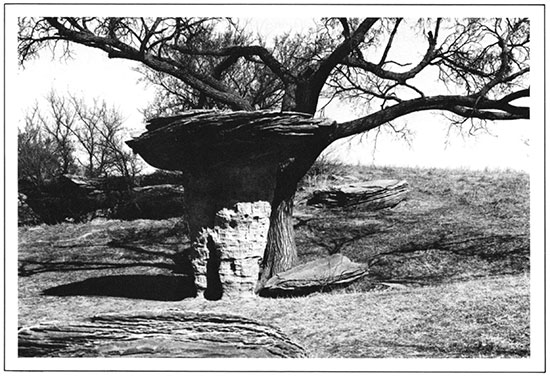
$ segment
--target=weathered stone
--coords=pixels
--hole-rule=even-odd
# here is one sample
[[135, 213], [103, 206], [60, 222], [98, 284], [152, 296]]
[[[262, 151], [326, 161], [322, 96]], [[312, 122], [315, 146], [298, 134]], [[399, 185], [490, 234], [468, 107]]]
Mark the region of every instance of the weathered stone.
[[[221, 291], [210, 291], [211, 296], [233, 297], [238, 296], [253, 296], [260, 269], [260, 265], [266, 245], [271, 207], [269, 203], [264, 201], [258, 201], [253, 203], [237, 203], [232, 210], [225, 208], [216, 213], [213, 228], [204, 228], [194, 242], [191, 260], [195, 274], [195, 282], [198, 289], [203, 290], [221, 289]], [[219, 281], [218, 286], [210, 286], [210, 282]]]
[[409, 184], [404, 180], [375, 180], [377, 181], [358, 182], [342, 185], [332, 186], [325, 189], [314, 191], [306, 203], [311, 206], [338, 207], [355, 207], [360, 206], [362, 210], [368, 210], [373, 211], [396, 206], [398, 204], [406, 198], [409, 191]]
[[148, 131], [127, 143], [134, 151], [142, 156], [146, 162], [155, 167], [167, 170], [194, 171], [203, 171], [218, 166], [250, 165], [268, 161], [282, 162], [316, 141], [332, 132], [337, 122], [324, 118], [314, 118], [304, 113], [272, 111], [249, 111], [219, 112], [207, 111], [186, 113], [175, 116], [149, 120], [147, 127]]
[[335, 254], [324, 258], [316, 260], [300, 265], [282, 273], [279, 273], [267, 281], [262, 291], [262, 295], [272, 296], [277, 295], [301, 295], [322, 290], [328, 290], [337, 287], [349, 284], [367, 274], [367, 266], [350, 261], [348, 258], [340, 254]]
[[146, 312], [126, 314], [108, 314], [74, 322], [50, 322], [20, 329], [18, 335], [19, 342], [18, 355], [22, 357], [108, 357], [173, 358], [177, 357], [192, 358], [219, 358], [236, 357], [243, 358], [306, 357], [304, 348], [294, 342], [278, 329], [247, 318], [234, 315], [210, 313], [178, 312]]

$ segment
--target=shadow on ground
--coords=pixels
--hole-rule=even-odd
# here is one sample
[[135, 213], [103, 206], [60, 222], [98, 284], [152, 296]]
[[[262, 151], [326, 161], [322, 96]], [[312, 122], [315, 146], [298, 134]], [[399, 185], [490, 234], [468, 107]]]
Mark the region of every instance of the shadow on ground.
[[[192, 275], [193, 270], [186, 253], [189, 249], [179, 252], [169, 249], [152, 251], [140, 245], [118, 243], [111, 241], [105, 245], [101, 244], [96, 246], [87, 244], [83, 245], [74, 245], [67, 251], [60, 254], [64, 261], [48, 260], [39, 260], [46, 254], [51, 258], [56, 252], [31, 253], [31, 257], [19, 259], [18, 274], [21, 278], [48, 272], [65, 272], [95, 270], [120, 269], [135, 267], [146, 267], [166, 269], [176, 274]], [[91, 255], [92, 260], [68, 260], [74, 251], [85, 248], [89, 251], [74, 255], [81, 259], [83, 254]], [[51, 248], [59, 248], [58, 245]]]
[[108, 276], [91, 278], [81, 281], [54, 287], [43, 291], [43, 295], [54, 296], [104, 296], [163, 301], [177, 301], [196, 296], [197, 292], [195, 288], [193, 278], [184, 276], [122, 275], [120, 276]]

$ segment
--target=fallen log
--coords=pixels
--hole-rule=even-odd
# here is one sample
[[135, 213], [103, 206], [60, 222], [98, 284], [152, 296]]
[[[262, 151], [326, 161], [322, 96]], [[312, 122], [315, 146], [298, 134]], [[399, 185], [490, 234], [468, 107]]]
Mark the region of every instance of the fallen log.
[[311, 196], [307, 201], [307, 205], [319, 207], [326, 207], [330, 208], [341, 207], [355, 207], [360, 206], [362, 210], [373, 211], [394, 207], [406, 198], [410, 188], [406, 180], [377, 180], [372, 181], [333, 186], [326, 189], [318, 190], [314, 191]]
[[339, 287], [346, 286], [367, 274], [367, 269], [365, 265], [353, 262], [346, 257], [340, 254], [335, 254], [330, 256], [303, 264], [293, 268], [285, 272], [277, 274], [267, 281], [260, 295], [265, 296], [288, 296], [305, 295], [313, 292], [329, 290]]
[[19, 346], [18, 351], [20, 357], [144, 357], [227, 358], [231, 357], [248, 358], [298, 358], [307, 356], [305, 350], [276, 328], [247, 318], [229, 314], [178, 312], [149, 313], [125, 315], [121, 314], [108, 314], [81, 321], [68, 323], [46, 323], [30, 327], [21, 328], [18, 333]]

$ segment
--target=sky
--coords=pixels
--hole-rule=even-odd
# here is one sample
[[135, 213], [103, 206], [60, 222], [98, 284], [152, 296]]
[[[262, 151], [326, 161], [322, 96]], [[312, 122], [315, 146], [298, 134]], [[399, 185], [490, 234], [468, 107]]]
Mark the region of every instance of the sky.
[[[531, 162], [531, 142], [533, 130], [532, 121], [527, 120], [489, 123], [488, 132], [482, 132], [474, 136], [464, 137], [448, 131], [449, 121], [438, 112], [412, 114], [400, 120], [399, 124], [406, 124], [412, 135], [407, 142], [395, 134], [388, 132], [376, 136], [372, 131], [365, 136], [339, 141], [327, 150], [327, 155], [350, 164], [391, 166], [484, 169], [505, 169], [528, 170]], [[24, 69], [17, 68], [17, 85], [14, 95], [20, 122], [26, 110], [37, 101], [41, 101], [53, 88], [58, 94], [69, 93], [88, 99], [99, 98], [117, 107], [124, 117], [128, 137], [139, 135], [144, 129], [144, 120], [139, 110], [145, 108], [153, 98], [154, 90], [139, 81], [140, 74], [134, 70], [138, 63], [117, 59], [108, 59], [102, 51], [75, 45], [73, 59], [66, 61], [56, 59], [46, 51], [38, 58], [27, 63]], [[281, 30], [300, 30], [306, 23], [302, 18], [254, 18], [249, 22], [261, 33], [269, 37]], [[350, 120], [364, 114], [363, 108], [340, 102], [326, 108], [324, 115], [337, 121]], [[412, 42], [404, 40], [400, 47], [397, 40], [395, 51], [402, 51], [400, 58], [409, 58], [407, 44]], [[431, 78], [436, 86], [437, 79]]]

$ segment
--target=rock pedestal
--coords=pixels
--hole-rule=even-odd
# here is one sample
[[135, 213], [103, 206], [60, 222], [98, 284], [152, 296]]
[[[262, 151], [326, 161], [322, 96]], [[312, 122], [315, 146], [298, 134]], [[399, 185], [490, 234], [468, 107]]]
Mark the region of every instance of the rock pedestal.
[[266, 245], [270, 221], [271, 205], [275, 183], [274, 178], [276, 166], [271, 162], [264, 165], [246, 166], [238, 164], [221, 168], [213, 167], [206, 173], [197, 174], [185, 173], [185, 200], [188, 210], [187, 219], [192, 245], [189, 256], [194, 270], [195, 283], [198, 293], [204, 293], [206, 298], [211, 299], [253, 295], [260, 271], [260, 265]]
[[266, 244], [271, 208], [269, 203], [264, 201], [258, 201], [253, 203], [237, 203], [232, 210], [225, 208], [221, 210], [216, 214], [213, 228], [203, 228], [193, 244], [193, 252], [191, 261], [195, 272], [195, 283], [198, 289], [204, 290], [209, 298], [253, 296], [259, 273], [262, 259]]

